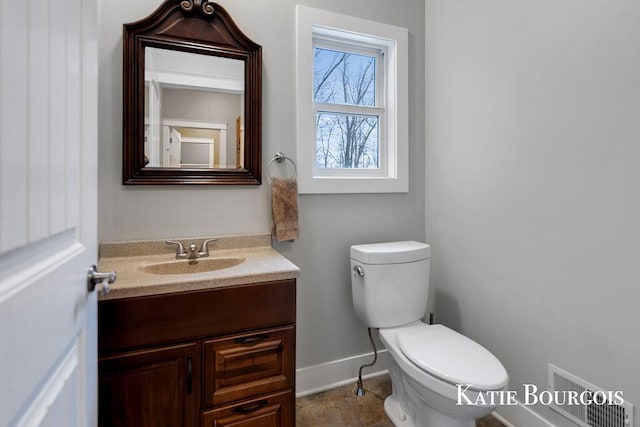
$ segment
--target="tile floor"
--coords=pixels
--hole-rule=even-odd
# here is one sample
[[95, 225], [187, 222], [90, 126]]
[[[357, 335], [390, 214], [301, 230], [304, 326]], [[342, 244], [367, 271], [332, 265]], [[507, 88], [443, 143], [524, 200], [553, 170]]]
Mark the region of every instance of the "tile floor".
[[[342, 427], [394, 427], [385, 415], [383, 407], [383, 401], [391, 392], [391, 385], [389, 377], [385, 376], [364, 380], [365, 397], [358, 397], [354, 395], [355, 384], [352, 384], [301, 398], [296, 399], [296, 427], [314, 427], [319, 426]], [[477, 422], [477, 427], [504, 427], [504, 425], [489, 415]]]

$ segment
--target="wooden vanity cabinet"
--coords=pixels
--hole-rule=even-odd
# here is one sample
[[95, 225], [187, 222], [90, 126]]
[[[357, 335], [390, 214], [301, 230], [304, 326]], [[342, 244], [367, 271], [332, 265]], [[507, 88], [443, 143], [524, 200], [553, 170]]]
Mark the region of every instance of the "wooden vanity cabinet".
[[295, 279], [186, 292], [99, 301], [98, 314], [99, 426], [104, 426], [239, 427], [293, 427], [295, 423]]
[[194, 425], [198, 415], [196, 393], [194, 389], [194, 378], [199, 375], [198, 347], [196, 343], [154, 348], [136, 351], [105, 357], [100, 360], [100, 370], [99, 393], [100, 398], [99, 419], [100, 426], [137, 426], [144, 427]]

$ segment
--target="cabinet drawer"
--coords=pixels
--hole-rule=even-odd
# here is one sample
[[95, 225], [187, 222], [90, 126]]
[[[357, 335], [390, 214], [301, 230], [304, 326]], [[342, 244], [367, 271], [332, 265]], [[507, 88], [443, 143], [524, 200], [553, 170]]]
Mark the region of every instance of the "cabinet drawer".
[[204, 290], [100, 301], [98, 313], [99, 343], [98, 351], [100, 355], [115, 353], [148, 346], [195, 340], [202, 337], [233, 333], [294, 323], [296, 311], [295, 278], [286, 280], [224, 287]]
[[219, 405], [262, 394], [294, 388], [295, 362], [295, 326], [281, 328], [262, 330], [204, 342], [204, 384], [203, 407]]
[[245, 401], [241, 403], [205, 412], [202, 415], [202, 427], [294, 427], [295, 423], [294, 399], [292, 390], [284, 393], [275, 394], [261, 398]]

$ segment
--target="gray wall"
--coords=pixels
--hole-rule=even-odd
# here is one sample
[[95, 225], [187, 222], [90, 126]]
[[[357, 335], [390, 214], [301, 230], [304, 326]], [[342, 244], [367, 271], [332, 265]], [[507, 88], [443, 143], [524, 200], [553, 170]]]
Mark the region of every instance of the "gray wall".
[[[436, 319], [457, 329], [489, 348], [503, 361], [510, 375], [512, 388], [517, 389], [527, 382], [545, 389], [547, 363], [552, 363], [609, 390], [623, 390], [626, 399], [640, 405], [640, 322], [638, 318], [640, 241], [640, 47], [640, 3], [634, 0], [596, 1], [427, 0], [427, 239], [433, 245], [432, 280]], [[563, 425], [571, 425], [546, 408], [535, 408], [540, 414]]]
[[[409, 28], [410, 70], [409, 128], [410, 148], [410, 193], [404, 194], [376, 195], [305, 195], [300, 197], [300, 239], [294, 243], [279, 245], [275, 247], [302, 268], [298, 291], [298, 367], [304, 367], [370, 351], [366, 331], [353, 314], [348, 267], [348, 251], [350, 244], [400, 239], [423, 239], [425, 230], [424, 115], [424, 0], [306, 0], [302, 4], [401, 26]], [[99, 89], [99, 198], [100, 202], [99, 237], [103, 241], [263, 232], [270, 230], [269, 200], [270, 192], [267, 185], [248, 187], [146, 187], [121, 185], [122, 47], [121, 40], [122, 24], [143, 18], [161, 4], [159, 0], [110, 0], [100, 2]], [[282, 151], [295, 158], [296, 149], [295, 104], [295, 0], [235, 0], [221, 3], [247, 35], [263, 46], [263, 165], [265, 169], [274, 151]]]

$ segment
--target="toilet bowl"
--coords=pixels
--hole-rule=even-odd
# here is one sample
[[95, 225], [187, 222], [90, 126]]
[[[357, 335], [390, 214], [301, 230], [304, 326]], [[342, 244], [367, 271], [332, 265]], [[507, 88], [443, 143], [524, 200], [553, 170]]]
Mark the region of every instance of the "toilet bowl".
[[478, 343], [442, 325], [429, 325], [419, 320], [425, 315], [427, 300], [430, 248], [427, 244], [410, 241], [351, 246], [352, 294], [356, 315], [369, 327], [380, 328], [380, 339], [393, 358], [390, 370], [393, 392], [384, 402], [385, 411], [395, 426], [410, 427], [473, 427], [475, 420], [489, 414], [496, 408], [495, 393], [506, 389], [509, 375], [498, 359]]
[[478, 344], [458, 333], [441, 325], [428, 325], [419, 321], [408, 325], [395, 328], [380, 329], [380, 338], [392, 357], [391, 375], [394, 393], [385, 400], [385, 411], [396, 426], [436, 426], [463, 427], [475, 425], [475, 420], [489, 414], [496, 408], [496, 404], [485, 404], [492, 401], [491, 392], [504, 390], [508, 383], [508, 376], [505, 369], [495, 356]]

